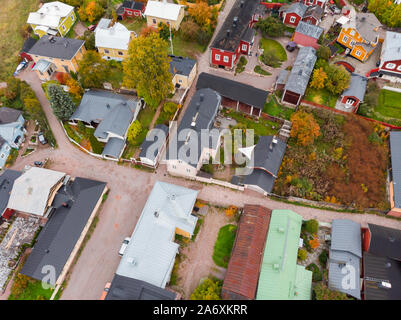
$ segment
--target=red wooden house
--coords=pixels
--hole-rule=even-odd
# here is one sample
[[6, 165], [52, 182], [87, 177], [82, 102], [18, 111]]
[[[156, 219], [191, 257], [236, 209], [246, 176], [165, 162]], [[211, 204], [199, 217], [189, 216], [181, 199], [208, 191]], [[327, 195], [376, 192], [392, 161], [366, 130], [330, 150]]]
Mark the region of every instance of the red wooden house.
[[342, 93], [341, 97], [341, 101], [345, 106], [345, 107], [350, 109], [351, 112], [356, 112], [358, 108], [360, 103], [363, 102], [367, 86], [368, 79], [365, 77], [354, 73], [351, 75], [351, 79], [349, 87]]
[[319, 6], [322, 8], [324, 8], [327, 2], [327, 0], [299, 0], [299, 1], [308, 6], [318, 5]]
[[288, 6], [282, 7], [280, 8], [279, 13], [283, 20], [283, 23], [289, 26], [296, 27], [300, 23], [298, 22], [303, 21], [313, 25], [318, 25], [321, 21], [323, 13], [323, 9], [317, 5], [311, 6], [307, 6], [299, 2], [295, 2]]
[[258, 0], [238, 0], [234, 5], [220, 30], [215, 39], [210, 47], [211, 49], [210, 64], [216, 67], [228, 69], [232, 69], [235, 65], [241, 55], [249, 55], [255, 36], [254, 24], [263, 16], [265, 9], [259, 2]]
[[121, 20], [125, 19], [127, 17], [144, 17], [145, 7], [146, 9], [145, 3], [127, 0], [123, 2], [123, 3], [117, 10], [116, 12], [118, 16], [118, 19]]

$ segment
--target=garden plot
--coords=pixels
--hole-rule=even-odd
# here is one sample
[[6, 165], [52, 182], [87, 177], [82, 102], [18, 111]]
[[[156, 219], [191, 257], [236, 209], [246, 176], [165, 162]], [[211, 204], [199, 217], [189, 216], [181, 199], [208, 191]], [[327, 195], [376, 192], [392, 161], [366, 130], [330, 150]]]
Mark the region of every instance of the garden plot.
[[23, 244], [30, 243], [33, 241], [36, 232], [40, 226], [38, 218], [31, 217], [25, 218], [17, 217], [11, 225], [7, 233], [0, 244], [0, 286], [3, 287], [6, 283], [12, 270], [13, 270], [15, 265], [18, 260], [20, 253], [20, 248]]

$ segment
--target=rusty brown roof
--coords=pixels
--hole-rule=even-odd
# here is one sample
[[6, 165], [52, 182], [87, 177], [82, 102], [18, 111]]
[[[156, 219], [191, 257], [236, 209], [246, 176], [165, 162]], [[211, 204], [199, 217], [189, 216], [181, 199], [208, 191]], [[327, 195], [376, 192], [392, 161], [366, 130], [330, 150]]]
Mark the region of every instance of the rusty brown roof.
[[260, 267], [263, 256], [264, 249], [271, 216], [272, 210], [258, 205], [245, 205], [238, 228], [236, 238], [224, 281], [222, 292], [223, 299], [228, 300], [232, 299], [237, 300], [254, 299], [256, 292], [259, 276]]

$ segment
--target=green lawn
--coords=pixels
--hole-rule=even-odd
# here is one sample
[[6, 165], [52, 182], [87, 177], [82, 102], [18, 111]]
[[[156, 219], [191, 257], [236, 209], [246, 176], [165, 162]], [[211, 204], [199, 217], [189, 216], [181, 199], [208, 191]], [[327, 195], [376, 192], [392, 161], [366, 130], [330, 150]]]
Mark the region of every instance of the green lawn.
[[139, 35], [140, 33], [143, 28], [146, 27], [146, 19], [134, 18], [126, 18], [125, 20], [119, 21], [121, 23], [127, 27], [130, 31], [135, 31], [139, 37]]
[[401, 93], [400, 93], [384, 89], [380, 91], [379, 98], [379, 102], [377, 107], [376, 105], [375, 111], [379, 113], [385, 117], [400, 119], [401, 119]]
[[274, 96], [270, 96], [269, 100], [265, 105], [263, 112], [264, 112], [272, 116], [277, 117], [284, 119], [289, 120], [292, 114], [295, 110], [294, 109], [283, 106], [278, 102], [276, 97]]
[[107, 81], [111, 83], [114, 90], [115, 89], [120, 88], [123, 80], [123, 77], [122, 66], [121, 69], [116, 67], [112, 67], [110, 71], [110, 73], [107, 79]]
[[318, 104], [325, 105], [329, 107], [334, 108], [336, 104], [338, 97], [338, 95], [334, 95], [325, 89], [315, 89], [308, 87], [305, 94], [304, 99]]
[[260, 47], [263, 48], [264, 52], [272, 51], [279, 59], [282, 62], [287, 60], [287, 56], [286, 52], [284, 48], [278, 41], [271, 39], [262, 38], [260, 41]]
[[[12, 293], [10, 295], [7, 300], [48, 300], [50, 299], [53, 292], [53, 290], [51, 289], [44, 289], [42, 286], [42, 282], [34, 279], [29, 278], [28, 282], [24, 288], [20, 293], [16, 295]], [[17, 278], [12, 286], [18, 285], [19, 281]], [[58, 294], [56, 297], [57, 298]]]
[[[203, 46], [196, 42], [191, 42], [183, 40], [178, 32], [177, 34], [173, 36], [173, 52], [175, 56], [180, 56], [189, 57], [195, 59], [196, 59], [196, 55], [205, 51], [207, 47], [207, 45]], [[169, 41], [169, 52], [171, 55], [170, 43]]]
[[254, 72], [258, 73], [262, 75], [268, 76], [272, 75], [271, 73], [265, 70], [258, 65], [256, 67], [255, 65]]
[[218, 235], [216, 242], [214, 247], [213, 260], [218, 266], [222, 267], [227, 268], [231, 253], [235, 239], [236, 234], [237, 226], [232, 224], [228, 224], [220, 229]]
[[5, 80], [7, 77], [11, 76], [18, 63], [18, 54], [22, 47], [24, 42], [24, 40], [21, 34], [21, 29], [26, 23], [29, 13], [38, 9], [39, 0], [26, 0], [21, 3], [20, 1], [10, 0], [1, 0], [0, 21], [0, 34], [2, 35], [0, 41], [0, 82]]

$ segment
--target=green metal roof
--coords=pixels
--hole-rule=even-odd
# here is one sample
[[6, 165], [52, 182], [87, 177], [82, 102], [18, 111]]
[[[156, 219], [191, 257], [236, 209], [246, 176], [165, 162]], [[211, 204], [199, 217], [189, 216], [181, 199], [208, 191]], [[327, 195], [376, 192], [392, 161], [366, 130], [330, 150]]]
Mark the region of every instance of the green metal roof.
[[312, 272], [304, 269], [304, 267], [297, 265], [297, 257], [302, 221], [302, 217], [290, 210], [273, 210], [271, 217], [270, 223], [258, 285], [257, 300], [310, 300], [311, 296]]

